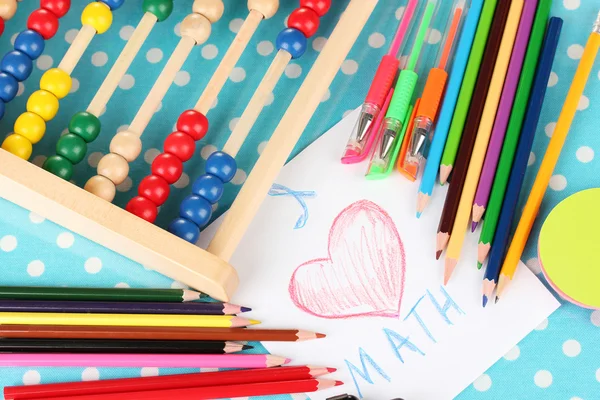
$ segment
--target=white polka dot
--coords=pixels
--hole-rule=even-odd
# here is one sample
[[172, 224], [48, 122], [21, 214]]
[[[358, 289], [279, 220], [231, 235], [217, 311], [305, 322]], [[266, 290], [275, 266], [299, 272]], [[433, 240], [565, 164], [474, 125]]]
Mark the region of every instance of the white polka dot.
[[41, 380], [41, 377], [38, 371], [34, 370], [28, 370], [28, 371], [24, 373], [22, 380], [23, 384], [26, 385], [35, 385], [40, 384]]
[[240, 18], [234, 18], [236, 19], [232, 19], [229, 24], [229, 29], [234, 33], [238, 33], [239, 29], [240, 29], [244, 22], [244, 20]]
[[575, 60], [579, 60], [582, 56], [584, 51], [584, 47], [578, 44], [574, 44], [570, 46], [569, 46], [567, 50], [567, 54], [571, 59]]
[[100, 379], [100, 374], [98, 369], [93, 367], [92, 367], [84, 369], [81, 375], [82, 382], [83, 381], [95, 381]]
[[553, 190], [557, 191], [561, 191], [565, 189], [567, 185], [567, 180], [565, 176], [563, 175], [555, 175], [550, 178], [549, 187]]
[[302, 69], [300, 65], [296, 64], [290, 64], [286, 67], [285, 71], [285, 75], [289, 78], [294, 79], [300, 77], [302, 73]]
[[241, 67], [237, 67], [232, 70], [232, 71], [229, 78], [233, 82], [238, 83], [244, 80], [246, 76], [246, 71]]
[[369, 46], [373, 48], [380, 48], [385, 45], [385, 40], [386, 40], [384, 35], [378, 32], [374, 32], [376, 33], [371, 34], [368, 39]]
[[39, 167], [42, 167], [47, 158], [46, 156], [42, 155], [38, 155], [34, 157], [32, 161], [33, 164]]
[[7, 236], [3, 236], [0, 240], [0, 249], [5, 252], [10, 252], [14, 250], [17, 246], [18, 242], [16, 237], [12, 235], [5, 235]]
[[124, 90], [128, 90], [132, 88], [133, 87], [135, 83], [135, 79], [132, 75], [128, 74], [124, 75], [119, 83], [119, 87]]
[[536, 373], [534, 377], [534, 381], [536, 385], [537, 386], [541, 388], [545, 388], [549, 387], [552, 383], [553, 378], [551, 373], [549, 371], [545, 370], [541, 370], [537, 372]]
[[116, 186], [116, 190], [120, 192], [126, 192], [130, 190], [132, 188], [133, 184], [132, 179], [128, 176], [122, 183]]
[[65, 249], [70, 248], [73, 244], [75, 240], [74, 236], [69, 232], [61, 232], [57, 237], [56, 242], [59, 247]]
[[582, 398], [578, 397], [573, 397], [568, 400], [584, 400]]
[[257, 46], [257, 52], [262, 56], [267, 56], [271, 54], [274, 50], [274, 46], [272, 42], [268, 41], [264, 40], [266, 41], [261, 41]]
[[45, 268], [45, 266], [43, 262], [39, 260], [34, 260], [29, 263], [27, 267], [27, 274], [33, 277], [37, 277], [41, 276], [44, 272]]
[[436, 29], [432, 29], [429, 34], [427, 40], [428, 43], [431, 44], [436, 44], [440, 42], [442, 38], [442, 35], [440, 31]]
[[232, 131], [234, 131], [240, 119], [241, 118], [236, 117], [236, 118], [231, 119], [229, 123], [229, 129]]
[[176, 75], [174, 81], [176, 85], [181, 87], [185, 86], [190, 82], [191, 78], [189, 72], [185, 71], [178, 71]]
[[247, 176], [246, 172], [241, 169], [238, 169], [235, 174], [231, 181], [232, 184], [237, 185], [242, 185], [245, 181], [247, 177]]
[[215, 45], [211, 44], [208, 44], [202, 47], [201, 53], [202, 57], [208, 60], [211, 60], [217, 57], [218, 53], [218, 49]]
[[540, 331], [546, 329], [548, 325], [548, 320], [546, 317], [535, 329], [535, 330]]
[[329, 100], [331, 96], [331, 91], [328, 89], [324, 95], [321, 100], [321, 102], [325, 102]]
[[115, 288], [130, 288], [130, 285], [129, 284], [124, 282], [120, 282], [115, 285]]
[[576, 152], [576, 157], [579, 161], [583, 163], [587, 163], [591, 162], [594, 158], [595, 153], [593, 149], [587, 146], [581, 146]]
[[45, 218], [33, 212], [30, 212], [29, 217], [30, 221], [35, 224], [39, 224], [45, 221]]
[[147, 52], [146, 57], [147, 61], [153, 64], [157, 63], [161, 61], [163, 57], [163, 51], [159, 48], [152, 48]]
[[596, 379], [599, 383], [600, 381], [600, 370], [599, 368], [596, 372]]
[[530, 258], [526, 263], [527, 267], [536, 275], [541, 273], [541, 267], [538, 258], [533, 257], [535, 258]]
[[92, 152], [88, 157], [88, 164], [93, 168], [97, 168], [98, 164], [104, 155], [103, 153], [99, 152]]
[[97, 51], [99, 52], [94, 53], [91, 58], [91, 61], [94, 66], [99, 67], [104, 66], [108, 61], [108, 56], [105, 52], [101, 51]]
[[187, 289], [190, 287], [178, 281], [173, 281], [171, 285], [171, 288], [174, 289]]
[[557, 84], [559, 79], [557, 74], [555, 72], [551, 72], [548, 83], [548, 87], [552, 87], [556, 85]]
[[216, 151], [217, 151], [217, 148], [213, 145], [207, 145], [202, 148], [200, 153], [202, 158], [205, 160], [207, 160], [210, 155]]
[[577, 340], [571, 339], [564, 342], [562, 347], [563, 351], [564, 354], [569, 357], [574, 357], [578, 356], [581, 352], [581, 345]]
[[580, 111], [582, 111], [588, 108], [590, 104], [589, 98], [587, 96], [583, 95], [582, 95], [579, 101], [577, 109]]
[[530, 157], [529, 155], [528, 164], [526, 165], [530, 166], [534, 164], [536, 160], [536, 158], [535, 154], [536, 153], [530, 152]]
[[313, 49], [318, 52], [322, 51], [322, 50], [327, 42], [327, 38], [323, 37], [318, 37], [314, 39], [312, 45]]
[[99, 272], [102, 268], [102, 262], [99, 258], [95, 257], [91, 257], [85, 261], [84, 266], [85, 270], [90, 274], [95, 274]]
[[48, 55], [42, 55], [37, 59], [36, 64], [38, 68], [39, 69], [43, 71], [47, 70], [52, 67], [54, 61], [52, 57]]
[[155, 367], [144, 367], [143, 369], [142, 367], [140, 374], [142, 377], [146, 377], [159, 376], [159, 369]]
[[580, 7], [580, 0], [564, 0], [563, 3], [564, 3], [564, 7], [568, 10], [574, 10]]
[[126, 25], [122, 27], [119, 32], [119, 35], [122, 40], [129, 40], [135, 30], [136, 29], [132, 26], [130, 25]]
[[514, 346], [511, 350], [504, 355], [504, 359], [505, 359], [509, 361], [513, 361], [517, 359], [520, 355], [520, 349], [518, 346]]
[[258, 154], [262, 154], [262, 153], [267, 145], [268, 143], [268, 141], [263, 141], [258, 145], [257, 150]]
[[25, 90], [25, 86], [23, 82], [18, 82], [18, 90], [16, 96], [17, 97], [21, 96], [24, 92]]
[[71, 88], [69, 92], [71, 94], [72, 94], [78, 91], [80, 86], [80, 83], [78, 79], [74, 78], [72, 78]]
[[174, 27], [174, 32], [176, 36], [181, 37], [181, 24], [179, 21]]
[[173, 185], [174, 187], [178, 189], [182, 189], [188, 186], [190, 181], [189, 175], [184, 172], [181, 176]]
[[274, 94], [272, 93], [270, 93], [267, 98], [265, 102], [265, 106], [268, 106], [272, 104], [274, 100]]
[[396, 10], [395, 15], [396, 19], [398, 20], [402, 19], [403, 14], [404, 16], [405, 7], [400, 7]]
[[600, 310], [596, 310], [591, 313], [590, 318], [592, 324], [598, 327], [600, 327]]
[[545, 128], [545, 133], [547, 137], [551, 138], [554, 132], [556, 125], [556, 123], [554, 122], [550, 122], [552, 123], [547, 124]]
[[346, 75], [351, 75], [355, 74], [358, 70], [358, 64], [356, 61], [352, 60], [345, 60], [342, 65], [341, 67], [341, 71]]
[[79, 30], [77, 29], [71, 29], [67, 31], [65, 35], [65, 41], [70, 44], [72, 44], [72, 43], [79, 32]]
[[489, 375], [485, 374], [483, 374], [473, 382], [473, 386], [477, 391], [482, 392], [486, 391], [490, 389], [492, 385], [492, 381]]
[[155, 148], [151, 148], [144, 153], [144, 159], [146, 163], [151, 164], [154, 160], [161, 152], [161, 151]]

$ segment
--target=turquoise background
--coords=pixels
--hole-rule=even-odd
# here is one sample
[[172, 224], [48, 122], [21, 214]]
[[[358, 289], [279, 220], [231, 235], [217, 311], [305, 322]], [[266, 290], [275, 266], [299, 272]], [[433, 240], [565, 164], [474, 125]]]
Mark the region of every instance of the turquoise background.
[[[565, 304], [460, 395], [458, 399], [600, 399], [600, 313]], [[40, 285], [160, 287], [182, 286], [8, 202], [0, 200], [0, 285]], [[217, 105], [208, 115], [211, 125], [209, 134], [198, 144], [196, 157], [186, 164], [184, 177], [176, 184], [169, 201], [161, 210], [158, 222], [163, 227], [175, 216], [178, 204], [189, 191], [189, 179], [198, 176], [208, 155], [223, 144], [274, 55], [274, 41], [287, 16], [298, 5], [298, 1], [282, 0], [279, 14], [262, 23], [221, 94]], [[148, 173], [150, 163], [181, 112], [194, 104], [248, 12], [244, 0], [226, 0], [226, 13], [214, 26], [212, 35], [206, 44], [194, 50], [146, 131], [142, 156], [132, 164], [131, 179], [120, 185], [116, 203], [122, 206], [134, 195], [137, 182]], [[386, 51], [398, 22], [399, 9], [406, 1], [382, 0], [297, 146], [297, 153], [362, 102], [380, 58]], [[130, 122], [177, 42], [178, 24], [191, 9], [192, 0], [176, 0], [176, 10], [168, 20], [157, 25], [102, 116], [103, 134], [90, 146], [88, 158], [78, 166], [74, 181], [81, 186], [91, 176], [100, 156], [106, 152], [111, 136]], [[600, 185], [600, 165], [594, 153], [600, 151], [600, 65], [597, 61], [580, 104], [580, 109], [545, 198], [532, 238], [537, 237], [541, 221], [558, 202], [574, 192]], [[141, 0], [128, 0], [114, 15], [113, 27], [105, 34], [95, 38], [72, 75], [77, 80], [72, 94], [62, 101], [59, 116], [48, 124], [48, 134], [34, 150], [33, 162], [39, 165], [53, 152], [56, 139], [65, 128], [72, 114], [86, 107], [141, 17]], [[563, 18], [565, 23], [527, 175], [527, 185], [531, 185], [547, 144], [600, 4], [598, 0], [555, 0], [552, 14]], [[292, 63], [238, 157], [240, 169], [218, 207], [217, 215], [227, 208], [316, 57], [347, 1], [336, 0], [303, 58]], [[22, 86], [19, 97], [7, 105], [7, 114], [0, 123], [0, 135], [8, 135], [17, 116], [24, 111], [28, 95], [38, 88], [40, 77], [45, 70], [58, 64], [80, 25], [79, 17], [87, 1], [73, 0], [72, 10], [61, 22], [57, 35], [47, 43], [45, 55], [36, 61], [33, 74]], [[0, 368], [0, 386], [174, 373], [184, 370], [78, 368], [68, 369], [29, 368]], [[25, 27], [27, 16], [39, 3], [31, 0], [20, 3], [17, 15], [7, 23], [0, 44], [3, 54], [11, 48], [11, 38]], [[532, 239], [524, 256], [527, 265], [539, 274], [535, 243]], [[255, 317], [270, 318], [267, 310], [256, 310]], [[430, 40], [435, 43], [440, 37], [434, 32]]]

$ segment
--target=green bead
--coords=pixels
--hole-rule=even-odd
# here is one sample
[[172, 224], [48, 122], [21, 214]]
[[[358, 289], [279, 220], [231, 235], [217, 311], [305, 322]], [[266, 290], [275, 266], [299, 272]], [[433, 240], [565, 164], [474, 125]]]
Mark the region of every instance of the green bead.
[[47, 171], [65, 180], [70, 180], [73, 174], [73, 165], [70, 161], [63, 157], [59, 155], [55, 155], [46, 159], [42, 167]]
[[166, 20], [171, 14], [173, 9], [173, 0], [144, 0], [143, 4], [143, 8], [144, 12], [149, 12], [155, 15], [159, 22]]
[[79, 136], [72, 133], [68, 133], [60, 138], [57, 143], [56, 148], [57, 154], [69, 160], [72, 164], [76, 164], [82, 161], [86, 154], [87, 150], [87, 145], [85, 141]]
[[86, 112], [79, 112], [72, 117], [68, 128], [69, 132], [75, 134], [79, 136], [88, 143], [93, 142], [98, 136], [101, 130], [101, 124], [99, 119], [94, 115], [90, 113]]

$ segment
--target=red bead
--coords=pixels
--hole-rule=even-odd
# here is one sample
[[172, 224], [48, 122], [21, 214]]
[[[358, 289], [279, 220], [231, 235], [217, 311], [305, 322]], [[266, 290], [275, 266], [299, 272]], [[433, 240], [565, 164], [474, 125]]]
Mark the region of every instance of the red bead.
[[56, 33], [59, 26], [59, 22], [57, 16], [52, 13], [52, 12], [45, 9], [38, 9], [30, 14], [27, 24], [28, 28], [35, 31], [41, 35], [45, 40], [52, 38]]
[[151, 175], [144, 178], [140, 183], [138, 188], [138, 192], [139, 196], [146, 198], [152, 201], [155, 205], [160, 206], [165, 203], [168, 198], [170, 191], [170, 187], [166, 180], [161, 177], [155, 175]]
[[331, 0], [301, 0], [299, 4], [303, 7], [311, 8], [313, 10], [317, 12], [320, 17], [324, 16], [329, 10], [331, 6]]
[[177, 122], [177, 130], [185, 133], [189, 135], [196, 141], [202, 139], [206, 134], [208, 130], [209, 126], [207, 118], [201, 113], [195, 110], [187, 110], [181, 114]]
[[195, 150], [195, 143], [191, 136], [182, 132], [173, 132], [165, 139], [164, 144], [164, 152], [177, 156], [182, 162], [186, 162], [193, 157]]
[[308, 38], [312, 36], [317, 32], [319, 25], [320, 21], [319, 16], [316, 11], [310, 8], [306, 7], [300, 7], [293, 11], [289, 16], [287, 24], [289, 28], [294, 28], [300, 31]]
[[0, 20], [0, 37], [3, 33], [5, 28], [5, 23], [3, 19], [1, 17]]
[[136, 196], [127, 203], [126, 210], [129, 212], [151, 223], [155, 221], [158, 213], [158, 209], [156, 205], [151, 201], [145, 198], [140, 196]]
[[163, 153], [156, 157], [153, 162], [151, 168], [153, 174], [159, 176], [163, 178], [170, 184], [175, 183], [181, 177], [183, 170], [183, 165], [180, 159], [173, 155], [167, 153]]
[[56, 17], [61, 18], [67, 14], [71, 6], [71, 0], [40, 0], [40, 7], [47, 10], [52, 12]]

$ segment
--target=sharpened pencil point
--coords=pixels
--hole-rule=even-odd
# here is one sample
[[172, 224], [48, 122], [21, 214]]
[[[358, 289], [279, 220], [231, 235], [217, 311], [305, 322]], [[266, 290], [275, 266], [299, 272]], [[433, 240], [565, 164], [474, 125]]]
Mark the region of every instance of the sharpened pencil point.
[[442, 250], [438, 250], [437, 252], [436, 250], [436, 260], [439, 260], [443, 252]]
[[255, 320], [251, 320], [235, 316], [231, 318], [231, 327], [234, 328], [245, 327], [253, 325], [260, 324], [260, 322]]
[[483, 299], [482, 303], [484, 308], [485, 308], [488, 302], [488, 297], [485, 295], [483, 295]]
[[417, 212], [416, 215], [417, 218], [419, 219], [421, 217], [422, 213], [421, 212]]
[[444, 277], [444, 285], [446, 286], [448, 283], [456, 266], [458, 262], [459, 261], [451, 258], [446, 258], [445, 262]]
[[276, 367], [290, 363], [291, 361], [290, 359], [278, 356], [272, 355], [267, 355], [265, 356], [266, 362], [266, 366], [267, 368]]
[[471, 227], [471, 232], [475, 232], [477, 228], [478, 224], [478, 222], [473, 221]]
[[333, 373], [337, 371], [337, 368], [328, 367], [327, 369], [328, 373]]
[[290, 358], [286, 358], [284, 362], [282, 363], [285, 365], [291, 363], [292, 360]]
[[246, 350], [251, 350], [255, 347], [251, 345], [243, 345], [242, 349], [243, 351]]
[[327, 336], [324, 334], [320, 333], [316, 333], [316, 338], [324, 338]]
[[240, 310], [241, 308], [241, 313], [250, 312], [252, 311], [252, 308], [246, 307], [241, 307]]
[[442, 186], [447, 183], [448, 180], [453, 167], [452, 165], [447, 166], [445, 165], [441, 165], [440, 168], [440, 174], [439, 179], [440, 177], [440, 183]]
[[417, 200], [417, 218], [420, 218], [421, 216], [428, 204], [430, 199], [430, 196], [423, 193], [419, 192]]
[[335, 386], [339, 386], [344, 385], [344, 382], [340, 381], [336, 381], [335, 384]]
[[495, 299], [495, 304], [497, 304], [499, 300], [499, 298], [497, 295]]
[[482, 263], [478, 261], [477, 264], [477, 269], [480, 270], [481, 270], [481, 269], [483, 265]]

